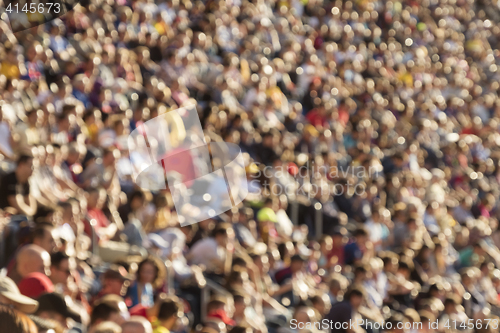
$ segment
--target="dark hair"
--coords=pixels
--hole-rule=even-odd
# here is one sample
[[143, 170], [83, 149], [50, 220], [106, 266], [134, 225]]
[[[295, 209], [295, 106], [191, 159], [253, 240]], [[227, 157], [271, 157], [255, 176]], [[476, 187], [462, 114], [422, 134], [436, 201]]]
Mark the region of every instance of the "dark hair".
[[19, 156], [17, 160], [17, 165], [19, 165], [27, 163], [28, 161], [33, 159], [33, 157], [29, 155], [25, 154], [23, 154]]
[[[230, 333], [244, 333], [248, 331], [249, 329], [248, 327], [242, 326], [236, 326], [232, 328], [229, 332]], [[253, 331], [252, 329], [251, 331]]]
[[232, 267], [236, 266], [247, 267], [247, 263], [243, 258], [239, 257], [234, 257], [232, 261]]
[[98, 320], [107, 321], [113, 313], [120, 313], [120, 311], [118, 307], [111, 304], [105, 303], [100, 303], [93, 308], [91, 315], [91, 322], [90, 320], [91, 325], [95, 324]]
[[69, 258], [69, 256], [63, 252], [61, 251], [59, 251], [52, 254], [51, 255], [51, 265], [54, 266], [59, 267], [62, 261], [70, 259]]
[[225, 302], [219, 299], [212, 299], [207, 305], [207, 312], [208, 314], [220, 308], [222, 308], [225, 306]]
[[169, 297], [161, 302], [159, 309], [157, 318], [160, 320], [167, 320], [171, 318], [173, 316], [178, 316], [179, 312], [183, 312], [183, 306], [177, 298], [178, 297]]
[[344, 299], [349, 300], [354, 296], [360, 297], [364, 297], [364, 292], [362, 288], [363, 287], [353, 286], [345, 293], [344, 298]]
[[12, 333], [29, 333], [36, 332], [37, 328], [35, 324], [28, 316], [23, 313], [11, 308], [6, 306], [0, 305], [0, 322], [2, 326], [2, 331]]
[[227, 231], [230, 227], [231, 226], [227, 223], [219, 223], [214, 229], [212, 232], [212, 235], [214, 238], [219, 235], [226, 235], [227, 233]]
[[322, 297], [319, 295], [315, 295], [313, 296], [309, 299], [310, 301], [313, 305], [316, 304], [321, 303], [319, 302], [323, 301]]
[[366, 236], [368, 235], [367, 231], [363, 228], [359, 228], [357, 229], [353, 232], [353, 236], [356, 237], [362, 236]]
[[33, 240], [44, 238], [46, 234], [46, 232], [49, 232], [48, 228], [52, 228], [52, 226], [48, 224], [44, 223], [43, 224], [37, 225], [33, 230], [31, 234], [31, 242], [35, 241]]
[[247, 297], [248, 299], [248, 295], [242, 292], [237, 291], [233, 293], [233, 303], [237, 303], [244, 302]]
[[136, 190], [131, 193], [129, 198], [128, 201], [129, 203], [136, 198], [140, 198], [140, 199], [144, 200], [145, 196], [143, 192], [139, 190]]
[[147, 258], [140, 262], [137, 269], [136, 276], [137, 281], [139, 281], [141, 269], [145, 266], [143, 265], [149, 264], [153, 265], [155, 269], [155, 281], [158, 277], [159, 273], [159, 268], [154, 260], [150, 258]]

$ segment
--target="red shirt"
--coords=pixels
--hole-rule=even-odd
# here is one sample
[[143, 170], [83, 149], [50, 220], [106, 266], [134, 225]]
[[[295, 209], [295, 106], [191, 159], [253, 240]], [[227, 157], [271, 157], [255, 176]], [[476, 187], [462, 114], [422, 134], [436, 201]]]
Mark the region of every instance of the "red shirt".
[[[93, 208], [88, 210], [88, 212], [89, 220], [93, 219], [96, 221], [96, 225], [94, 227], [96, 233], [99, 229], [108, 227], [110, 223], [106, 216], [105, 215], [102, 211], [102, 210], [95, 208]], [[85, 228], [84, 230], [87, 235], [92, 236], [92, 231], [91, 226], [89, 222], [85, 222]]]
[[337, 264], [342, 265], [344, 264], [344, 246], [336, 247], [334, 246], [327, 256], [329, 261], [330, 261], [332, 257], [336, 256], [338, 259]]

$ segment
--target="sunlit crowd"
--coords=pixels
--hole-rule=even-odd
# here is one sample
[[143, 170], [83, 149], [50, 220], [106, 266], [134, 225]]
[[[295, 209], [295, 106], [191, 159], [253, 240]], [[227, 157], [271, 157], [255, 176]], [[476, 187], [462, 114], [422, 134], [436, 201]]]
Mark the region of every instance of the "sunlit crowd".
[[[358, 333], [497, 332], [500, 325], [500, 100], [500, 4], [492, 0], [336, 0], [206, 0], [84, 0], [72, 10], [46, 24], [12, 33], [13, 16], [1, 15], [0, 28], [0, 331], [19, 333], [318, 333], [322, 331]], [[151, 190], [138, 186], [129, 135], [149, 120], [186, 106], [196, 108], [206, 141], [238, 144], [245, 162], [247, 199], [221, 215], [188, 225], [178, 218], [171, 189]], [[333, 323], [364, 322], [354, 327], [310, 325], [324, 321]], [[184, 180], [197, 170], [193, 165], [179, 169], [177, 177]], [[372, 323], [393, 323], [378, 328]]]

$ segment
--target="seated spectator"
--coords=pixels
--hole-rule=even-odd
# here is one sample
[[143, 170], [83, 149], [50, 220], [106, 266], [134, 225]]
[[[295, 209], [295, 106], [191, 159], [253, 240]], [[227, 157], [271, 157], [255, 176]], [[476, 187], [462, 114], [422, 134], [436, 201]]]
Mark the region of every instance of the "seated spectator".
[[199, 241], [191, 249], [187, 257], [189, 262], [196, 265], [202, 265], [206, 267], [207, 272], [223, 272], [226, 267], [226, 263], [230, 256], [229, 255], [227, 248], [234, 236], [233, 230], [229, 224], [221, 223], [215, 227], [212, 233], [212, 236]]
[[175, 297], [169, 297], [161, 301], [158, 309], [158, 313], [156, 319], [152, 322], [153, 328], [153, 333], [168, 333], [172, 330], [176, 323], [178, 319], [182, 317], [184, 312], [182, 303], [180, 302], [178, 298], [174, 296]]
[[130, 278], [127, 271], [123, 266], [119, 265], [112, 265], [101, 277], [102, 287], [99, 294], [98, 293], [98, 298], [107, 295], [111, 295], [124, 296], [126, 295], [129, 282]]
[[157, 279], [159, 275], [159, 268], [156, 264], [152, 259], [147, 259], [139, 263], [136, 275], [136, 279], [131, 285], [128, 290], [128, 294], [130, 297], [132, 303], [131, 306], [134, 306], [140, 303], [147, 307], [153, 306], [154, 302], [154, 295], [153, 284]]
[[70, 308], [63, 297], [56, 293], [47, 293], [42, 295], [38, 298], [39, 306], [35, 313], [35, 315], [44, 319], [48, 319], [53, 320], [57, 322], [70, 332], [76, 332], [81, 331], [79, 324], [77, 324], [81, 322], [81, 316]]
[[56, 252], [51, 255], [50, 279], [54, 285], [60, 284], [66, 285], [71, 274], [70, 257], [63, 252]]
[[[332, 306], [329, 313], [326, 317], [329, 320], [335, 323], [337, 322], [342, 323], [356, 322], [357, 318], [359, 318], [359, 313], [357, 312], [359, 308], [363, 302], [364, 298], [364, 294], [361, 288], [352, 287], [350, 290], [348, 290], [344, 296], [344, 300], [333, 305]], [[350, 332], [345, 329], [340, 329], [334, 328], [331, 332]]]
[[57, 246], [54, 228], [51, 224], [45, 223], [41, 223], [33, 230], [32, 235], [32, 244], [37, 245], [42, 248], [50, 254], [51, 254], [57, 251]]
[[50, 255], [42, 248], [36, 245], [26, 245], [21, 248], [17, 254], [15, 260], [15, 265], [10, 272], [8, 276], [18, 283], [29, 274], [36, 272], [44, 274], [50, 273], [49, 269], [50, 267]]
[[94, 327], [100, 323], [109, 321], [121, 325], [127, 321], [129, 315], [125, 304], [122, 298], [115, 295], [110, 295], [104, 297], [96, 303], [91, 314], [90, 327]]
[[18, 158], [17, 163], [16, 170], [9, 174], [3, 176], [0, 182], [0, 209], [4, 209], [11, 206], [17, 214], [32, 216], [36, 213], [37, 206], [34, 197], [31, 195], [30, 190], [29, 179], [33, 172], [33, 157], [26, 155], [22, 155]]

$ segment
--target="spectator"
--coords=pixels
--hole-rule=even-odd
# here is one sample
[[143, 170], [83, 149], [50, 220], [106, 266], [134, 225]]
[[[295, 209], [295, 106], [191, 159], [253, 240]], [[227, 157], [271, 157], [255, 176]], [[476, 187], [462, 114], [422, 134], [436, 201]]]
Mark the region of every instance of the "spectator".
[[234, 234], [232, 229], [229, 224], [221, 223], [213, 231], [211, 237], [202, 240], [193, 246], [187, 258], [192, 264], [199, 265], [204, 265], [209, 272], [224, 272], [227, 266], [226, 262], [230, 261], [230, 253], [228, 249], [232, 241]]
[[60, 295], [56, 293], [47, 293], [42, 295], [38, 298], [39, 306], [35, 314], [36, 315], [44, 319], [48, 319], [53, 320], [59, 323], [64, 328], [74, 332], [81, 331], [78, 324], [81, 320], [81, 316], [73, 310], [69, 308], [64, 298]]
[[14, 208], [16, 213], [31, 216], [36, 213], [36, 202], [30, 191], [29, 179], [33, 172], [33, 157], [26, 155], [22, 155], [18, 158], [17, 163], [16, 170], [9, 174], [3, 177], [0, 186], [0, 208], [3, 209], [10, 207]]
[[156, 320], [152, 323], [154, 328], [153, 333], [166, 333], [170, 332], [176, 323], [178, 318], [182, 317], [183, 313], [183, 306], [180, 302], [176, 297], [173, 297], [162, 300], [159, 306], [158, 313]]
[[66, 285], [71, 274], [70, 257], [63, 252], [56, 252], [51, 255], [50, 279], [54, 285], [61, 284]]
[[16, 310], [3, 305], [0, 305], [0, 320], [2, 324], [2, 330], [5, 330], [6, 332], [19, 333], [30, 333], [38, 331], [36, 326], [30, 318], [24, 314]]
[[54, 229], [51, 225], [43, 223], [43, 224], [37, 226], [34, 230], [32, 234], [32, 244], [37, 245], [42, 248], [50, 254], [54, 253], [57, 249], [56, 242], [54, 235]]
[[29, 274], [37, 272], [44, 274], [50, 273], [50, 255], [42, 248], [36, 245], [26, 245], [21, 248], [17, 254], [15, 260], [15, 265], [11, 271], [9, 272], [9, 276], [17, 283], [18, 283]]

